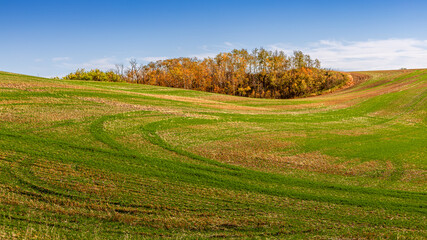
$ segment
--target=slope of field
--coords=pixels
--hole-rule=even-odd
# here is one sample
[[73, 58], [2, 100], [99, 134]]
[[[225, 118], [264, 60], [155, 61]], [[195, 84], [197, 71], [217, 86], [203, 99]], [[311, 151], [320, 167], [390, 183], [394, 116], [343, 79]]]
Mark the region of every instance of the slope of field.
[[427, 238], [427, 150], [426, 108], [427, 70], [364, 72], [372, 77], [350, 88], [326, 95], [303, 99], [277, 100], [244, 98], [177, 89], [122, 83], [53, 80], [0, 72], [0, 239], [127, 239], [227, 237], [238, 238], [412, 238]]

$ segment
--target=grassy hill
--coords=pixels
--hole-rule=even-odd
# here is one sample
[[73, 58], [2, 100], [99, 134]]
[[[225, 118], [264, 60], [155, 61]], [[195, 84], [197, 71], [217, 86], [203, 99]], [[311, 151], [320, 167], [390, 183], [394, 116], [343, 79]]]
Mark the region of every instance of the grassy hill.
[[427, 70], [403, 70], [366, 72], [371, 78], [350, 88], [326, 95], [302, 99], [281, 100], [244, 98], [178, 89], [121, 83], [54, 80], [0, 72], [0, 239], [126, 239], [231, 237], [236, 238], [427, 238], [427, 134], [426, 121]]

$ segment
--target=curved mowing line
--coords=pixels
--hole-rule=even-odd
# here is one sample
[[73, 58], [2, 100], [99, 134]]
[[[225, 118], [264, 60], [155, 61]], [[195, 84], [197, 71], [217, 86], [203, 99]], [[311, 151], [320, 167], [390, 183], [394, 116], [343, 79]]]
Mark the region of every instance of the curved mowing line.
[[[94, 122], [91, 129], [97, 132], [98, 139], [121, 152], [132, 155], [139, 159], [161, 167], [167, 167], [162, 170], [163, 174], [172, 179], [193, 183], [205, 184], [209, 186], [226, 188], [236, 190], [241, 190], [294, 198], [304, 200], [310, 200], [355, 206], [374, 207], [388, 209], [403, 210], [424, 213], [426, 205], [422, 203], [402, 203], [384, 200], [380, 201], [373, 199], [366, 199], [362, 198], [350, 199], [341, 197], [329, 196], [320, 196], [289, 189], [283, 189], [284, 186], [295, 186], [314, 189], [344, 192], [353, 192], [363, 194], [394, 197], [395, 198], [417, 200], [421, 201], [425, 194], [400, 191], [370, 189], [319, 183], [287, 178], [283, 176], [254, 171], [235, 166], [228, 168], [219, 169], [217, 168], [228, 165], [175, 148], [164, 142], [152, 129], [148, 130], [144, 125], [141, 129], [152, 135], [151, 140], [148, 134], [148, 140], [154, 144], [183, 156], [198, 160], [203, 163], [213, 163], [211, 167], [161, 159], [151, 160], [137, 152], [126, 148], [115, 141], [103, 130], [103, 123], [108, 120], [131, 117], [123, 114], [111, 115], [102, 117]], [[245, 179], [251, 181], [257, 180], [263, 184], [279, 184], [282, 186], [268, 187], [263, 187], [253, 183], [241, 182]], [[174, 172], [165, 172], [171, 168]], [[154, 123], [157, 123], [168, 120], [162, 120]], [[153, 123], [147, 125], [153, 126]]]
[[59, 188], [58, 186], [54, 185], [54, 186], [35, 177], [35, 176], [29, 168], [33, 162], [30, 158], [19, 162], [14, 162], [19, 164], [19, 169], [17, 168], [13, 170], [9, 167], [7, 170], [10, 175], [19, 182], [22, 187], [26, 187], [40, 194], [54, 195], [58, 197], [64, 197], [70, 199], [77, 200], [81, 200], [90, 199], [90, 196], [84, 195], [82, 193], [68, 189]]
[[[19, 227], [25, 230], [31, 223], [59, 228], [69, 231], [69, 236], [87, 236], [119, 238], [131, 233], [135, 237], [173, 237], [179, 232], [178, 236], [217, 236], [210, 233], [222, 234], [217, 226], [200, 227], [205, 234], [194, 235], [192, 229], [175, 226], [170, 228], [140, 223], [131, 226], [124, 222], [117, 222], [111, 218], [104, 218], [103, 214], [112, 211], [119, 212], [124, 207], [143, 211], [144, 204], [139, 206], [141, 193], [129, 198], [119, 190], [115, 190], [119, 195], [111, 198], [79, 191], [79, 189], [64, 187], [56, 182], [62, 175], [48, 176], [44, 170], [39, 176], [32, 166], [51, 167], [55, 169], [54, 162], [82, 164], [86, 159], [93, 169], [108, 170], [110, 174], [123, 173], [127, 183], [123, 188], [139, 188], [137, 177], [159, 179], [167, 185], [192, 186], [208, 187], [258, 195], [284, 197], [277, 199], [292, 198], [304, 205], [299, 199], [316, 202], [315, 207], [302, 210], [297, 206], [285, 210], [286, 218], [275, 216], [274, 212], [282, 212], [285, 204], [277, 206], [275, 200], [259, 203], [249, 199], [247, 203], [242, 200], [224, 199], [220, 196], [220, 201], [226, 201], [225, 219], [233, 218], [235, 213], [244, 207], [260, 210], [263, 214], [273, 211], [273, 220], [286, 221], [281, 225], [275, 224], [271, 230], [267, 224], [271, 216], [261, 215], [260, 221], [267, 219], [266, 225], [261, 225], [248, 232], [252, 226], [251, 218], [234, 229], [228, 229], [224, 236], [248, 236], [288, 238], [301, 238], [325, 236], [329, 234], [336, 236], [394, 236], [401, 233], [414, 233], [416, 237], [425, 235], [423, 219], [426, 215], [427, 193], [357, 187], [305, 180], [248, 169], [224, 163], [186, 151], [186, 146], [173, 146], [174, 142], [163, 140], [161, 133], [169, 127], [192, 126], [199, 120], [189, 121], [185, 118], [177, 122], [167, 122], [176, 117], [172, 115], [161, 118], [150, 119], [151, 123], [135, 124], [134, 116], [144, 118], [147, 112], [143, 111], [135, 114], [127, 113], [96, 118], [92, 117], [84, 122], [94, 139], [103, 143], [100, 147], [77, 141], [73, 142], [68, 139], [58, 141], [55, 134], [43, 138], [30, 131], [15, 131], [11, 129], [0, 129], [0, 150], [14, 151], [19, 158], [9, 157], [0, 160], [6, 162], [0, 182], [6, 184], [8, 190], [41, 203], [54, 204], [73, 203], [74, 214], [30, 206], [0, 205], [0, 224], [11, 224], [11, 228]], [[106, 122], [114, 127], [119, 125], [119, 120], [131, 117], [131, 129], [125, 124], [125, 131], [137, 131], [147, 140], [146, 145], [156, 150], [146, 154], [138, 148], [122, 142], [120, 136], [104, 128]], [[93, 206], [95, 215], [87, 215], [79, 209], [91, 210], [92, 206], [83, 203], [95, 203], [104, 208], [97, 214], [98, 206]], [[173, 216], [175, 210], [164, 210], [168, 214], [154, 210], [155, 216], [161, 218]], [[190, 206], [184, 205], [183, 211], [197, 211], [199, 207], [192, 206], [190, 201]], [[308, 218], [317, 219], [322, 223], [311, 225], [305, 224]], [[216, 203], [212, 199], [219, 196], [209, 195], [204, 204]], [[332, 207], [332, 210], [325, 209], [325, 216], [317, 207]], [[363, 230], [372, 231], [375, 235], [361, 234]], [[337, 207], [345, 212], [334, 216]], [[100, 230], [97, 234], [91, 235], [94, 226]], [[165, 154], [165, 157], [149, 157], [158, 153]], [[173, 192], [178, 194], [173, 201], [180, 202], [179, 192]], [[337, 204], [349, 206], [341, 209]], [[411, 223], [409, 219], [417, 219], [415, 223]], [[403, 114], [404, 109], [394, 112]], [[25, 212], [27, 208], [30, 212], [27, 217]], [[90, 179], [89, 175], [82, 175], [86, 179]], [[21, 161], [22, 152], [26, 157]], [[300, 121], [311, 120], [304, 117]], [[401, 215], [396, 219], [388, 218]], [[170, 196], [164, 195], [170, 202]], [[146, 198], [155, 201], [157, 198]], [[411, 98], [411, 103], [417, 99]], [[387, 102], [381, 102], [385, 107]], [[127, 180], [135, 181], [129, 184]], [[337, 215], [344, 215], [342, 219]], [[326, 220], [332, 224], [325, 224]], [[354, 230], [356, 234], [349, 233]], [[296, 209], [295, 215], [292, 209]], [[79, 235], [79, 231], [85, 234]]]
[[19, 167], [13, 169], [7, 166], [2, 169], [9, 175], [9, 179], [16, 179], [20, 185], [19, 193], [28, 196], [37, 198], [37, 200], [42, 202], [51, 203], [50, 199], [46, 199], [46, 196], [54, 196], [60, 198], [71, 199], [77, 201], [86, 201], [116, 206], [115, 211], [119, 211], [120, 207], [136, 209], [141, 208], [147, 208], [147, 205], [142, 204], [128, 203], [116, 200], [100, 198], [94, 198], [96, 195], [79, 192], [79, 191], [61, 187], [57, 185], [46, 182], [36, 177], [34, 173], [28, 168], [33, 164], [33, 160], [29, 159], [26, 159], [19, 162], [13, 161], [19, 165]]
[[[212, 182], [212, 176], [204, 174], [200, 171], [213, 173], [218, 174], [225, 176], [238, 176], [242, 178], [248, 178], [252, 179], [241, 172], [231, 172], [218, 169], [209, 168], [195, 165], [191, 164], [182, 164], [173, 162], [173, 166], [175, 169], [179, 169], [183, 170], [191, 175], [201, 178], [207, 179]], [[293, 179], [285, 179], [283, 176], [278, 178], [277, 176], [271, 175], [266, 175], [265, 173], [260, 176], [252, 176], [256, 179], [261, 179], [264, 183], [267, 178], [271, 182], [283, 184], [284, 179], [288, 185], [290, 184], [299, 185], [307, 188], [308, 186], [313, 187], [324, 189], [342, 190], [349, 191], [348, 187], [343, 188], [342, 186], [333, 186], [335, 185], [326, 186], [323, 184], [314, 183]], [[119, 154], [113, 154], [122, 157], [127, 158], [131, 161], [137, 158], [152, 163], [157, 163], [160, 161], [153, 161], [153, 160], [131, 152], [126, 154], [127, 149]], [[392, 191], [391, 194], [386, 194], [391, 192], [387, 191], [384, 195], [403, 198], [412, 195], [411, 197], [421, 197], [426, 194], [398, 191]], [[123, 114], [120, 114], [115, 116], [106, 116], [103, 120], [95, 121], [93, 125], [101, 124], [108, 119], [120, 118], [120, 115], [123, 117], [130, 117]], [[194, 179], [190, 178], [184, 178], [179, 174], [174, 174], [175, 178], [180, 179], [191, 182], [194, 182]], [[222, 186], [227, 185], [226, 182], [219, 180], [213, 185], [218, 185], [218, 184]], [[99, 151], [102, 149], [97, 149], [77, 148], [83, 150], [95, 151]], [[55, 142], [55, 144], [62, 146], [66, 145], [72, 147], [69, 143], [59, 143]], [[369, 191], [368, 189], [362, 189], [358, 192], [367, 193], [371, 192], [374, 190]], [[298, 194], [292, 194], [288, 192], [287, 196], [292, 196], [297, 197]], [[193, 154], [189, 152], [189, 156], [196, 157], [196, 160], [198, 155]], [[100, 151], [106, 154], [112, 154], [112, 152], [108, 151]], [[171, 161], [161, 160], [171, 166]], [[298, 198], [305, 199], [311, 199], [303, 196], [299, 196]], [[159, 173], [158, 172], [158, 176], [165, 177], [165, 174]], [[112, 140], [108, 135], [100, 135], [102, 136]], [[245, 189], [246, 187], [239, 186], [237, 189]], [[378, 194], [378, 191], [374, 191], [373, 194]], [[244, 185], [247, 183], [241, 183], [237, 185]], [[259, 188], [260, 192], [266, 192]], [[120, 148], [120, 145], [116, 145], [114, 146]], [[156, 139], [161, 139], [158, 135]], [[49, 144], [54, 142], [50, 141], [49, 140]], [[171, 150], [175, 150], [173, 147]], [[215, 162], [217, 161], [211, 160], [209, 160]], [[172, 174], [166, 174], [170, 176]], [[400, 194], [397, 197], [396, 194]], [[161, 165], [164, 167], [165, 164]], [[249, 171], [244, 171], [246, 173]], [[33, 140], [37, 141], [36, 139]], [[277, 194], [281, 195], [280, 193]]]
[[[265, 176], [258, 176], [264, 179], [266, 174], [270, 175], [268, 179], [273, 180], [273, 182], [283, 182], [283, 180], [290, 184], [297, 186], [321, 189], [325, 189], [325, 188], [343, 191], [360, 192], [360, 193], [387, 196], [399, 198], [405, 198], [410, 196], [418, 198], [420, 197], [422, 198], [427, 196], [427, 193], [412, 192], [393, 190], [374, 189], [357, 187], [352, 186], [336, 185], [327, 183], [323, 183], [313, 182], [305, 180], [285, 177], [285, 176], [270, 173], [266, 173], [248, 169], [237, 166], [234, 166], [234, 168], [249, 174], [260, 174]], [[142, 129], [150, 134], [146, 134], [147, 138], [151, 143], [159, 146], [167, 150], [177, 153], [177, 154], [205, 162], [214, 162], [216, 166], [216, 164], [220, 163], [220, 165], [229, 165], [227, 164], [218, 162], [214, 160], [200, 156], [195, 154], [173, 146], [166, 142], [156, 134], [155, 125], [159, 125], [159, 122], [166, 121], [171, 121], [169, 120], [163, 120], [148, 124], [151, 127], [144, 126]]]

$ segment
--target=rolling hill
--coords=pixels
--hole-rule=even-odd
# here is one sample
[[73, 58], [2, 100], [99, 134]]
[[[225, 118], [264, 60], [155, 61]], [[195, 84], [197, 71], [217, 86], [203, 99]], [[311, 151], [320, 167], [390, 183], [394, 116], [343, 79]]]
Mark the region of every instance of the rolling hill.
[[171, 88], [134, 84], [50, 79], [0, 72], [0, 239], [81, 239], [224, 238], [427, 238], [427, 114], [427, 70], [408, 70], [360, 72], [371, 77], [349, 88], [316, 97], [283, 100], [247, 98]]

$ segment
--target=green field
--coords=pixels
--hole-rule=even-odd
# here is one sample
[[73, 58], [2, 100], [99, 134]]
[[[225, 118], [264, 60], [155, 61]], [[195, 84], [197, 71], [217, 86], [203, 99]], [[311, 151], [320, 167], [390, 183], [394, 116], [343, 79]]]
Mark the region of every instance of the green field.
[[427, 239], [427, 70], [369, 71], [370, 79], [347, 89], [311, 98], [282, 100], [245, 98], [193, 91], [136, 84], [57, 80], [0, 72], [0, 239], [142, 239], [167, 238], [202, 239], [206, 238], [305, 239], [358, 238]]

